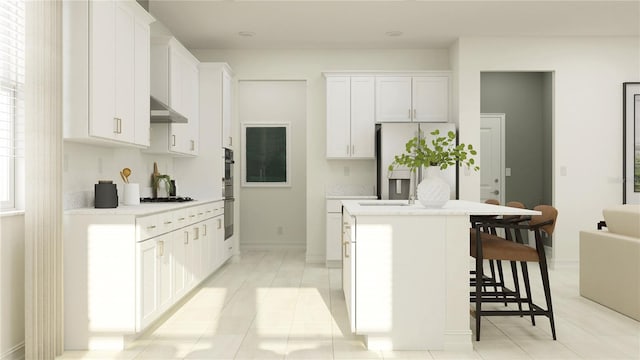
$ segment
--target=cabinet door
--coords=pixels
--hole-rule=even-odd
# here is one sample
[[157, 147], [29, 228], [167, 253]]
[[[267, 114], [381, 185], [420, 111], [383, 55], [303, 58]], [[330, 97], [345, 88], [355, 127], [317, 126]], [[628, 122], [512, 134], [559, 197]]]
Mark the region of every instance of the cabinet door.
[[326, 262], [331, 261], [338, 260], [338, 261], [342, 259], [342, 242], [341, 219], [342, 217], [340, 213], [327, 213], [326, 218]]
[[231, 76], [227, 71], [223, 70], [222, 75], [222, 141], [223, 147], [228, 148], [233, 148], [232, 123], [232, 114], [231, 110], [232, 102], [232, 91], [231, 86], [232, 80]]
[[342, 235], [344, 249], [342, 257], [343, 262], [342, 283], [351, 332], [356, 332], [356, 315], [355, 300], [356, 296], [355, 291], [356, 284], [355, 271], [356, 242], [355, 241], [355, 222], [346, 212], [343, 214]]
[[203, 239], [201, 235], [201, 229], [199, 224], [191, 225], [191, 230], [193, 235], [192, 248], [193, 254], [192, 252], [191, 264], [193, 268], [193, 286], [197, 285], [203, 277], [203, 262], [202, 264], [204, 248]]
[[[115, 110], [112, 109], [112, 114], [115, 114], [117, 121], [117, 130], [115, 134], [115, 139], [127, 142], [134, 142], [135, 135], [134, 88], [134, 17], [132, 13], [121, 4], [116, 3], [115, 16], [115, 78], [111, 81], [115, 81]], [[99, 43], [94, 46], [103, 46]]]
[[143, 329], [156, 318], [159, 312], [158, 295], [158, 258], [157, 242], [153, 239], [138, 243], [138, 257], [140, 260], [140, 287], [141, 287], [139, 303], [140, 309], [140, 325]]
[[184, 101], [187, 109], [187, 116], [189, 120], [186, 141], [186, 150], [188, 154], [194, 155], [198, 155], [199, 137], [200, 130], [199, 125], [199, 83], [198, 68], [196, 64], [189, 63], [185, 68], [183, 74], [184, 75], [183, 86]]
[[150, 34], [149, 25], [136, 21], [134, 29], [134, 72], [135, 76], [134, 83], [134, 115], [135, 121], [134, 142], [139, 145], [150, 146], [150, 43]]
[[449, 118], [449, 76], [425, 76], [423, 77], [413, 77], [413, 99], [414, 117], [413, 121], [422, 122], [448, 122]]
[[329, 158], [346, 158], [350, 157], [351, 151], [350, 135], [351, 99], [351, 80], [349, 76], [329, 77], [326, 81], [326, 156]]
[[350, 115], [351, 119], [350, 126], [351, 154], [351, 158], [375, 158], [375, 123], [374, 104], [375, 100], [374, 91], [374, 77], [351, 77], [351, 104]]
[[174, 265], [173, 270], [173, 287], [175, 299], [179, 299], [187, 292], [186, 287], [186, 265], [187, 257], [186, 255], [188, 234], [182, 229], [170, 233], [172, 234], [172, 252]]
[[90, 15], [89, 21], [90, 27], [89, 31], [90, 35], [89, 42], [90, 53], [89, 60], [90, 81], [89, 92], [90, 99], [89, 104], [89, 135], [98, 137], [114, 139], [118, 130], [118, 125], [114, 115], [116, 90], [115, 83], [116, 71], [114, 64], [116, 51], [115, 14], [116, 3], [112, 1], [93, 1], [89, 3]]
[[173, 269], [172, 248], [173, 242], [171, 233], [160, 236], [156, 239], [158, 260], [158, 307], [161, 312], [170, 307], [172, 304], [174, 292], [173, 287]]
[[224, 217], [222, 216], [216, 218], [216, 230], [217, 236], [216, 234], [218, 257], [218, 267], [222, 265], [227, 259], [226, 254], [227, 254], [226, 243], [224, 236]]
[[376, 110], [376, 122], [406, 122], [411, 121], [411, 77], [401, 77], [381, 76], [376, 78], [376, 92], [375, 96]]

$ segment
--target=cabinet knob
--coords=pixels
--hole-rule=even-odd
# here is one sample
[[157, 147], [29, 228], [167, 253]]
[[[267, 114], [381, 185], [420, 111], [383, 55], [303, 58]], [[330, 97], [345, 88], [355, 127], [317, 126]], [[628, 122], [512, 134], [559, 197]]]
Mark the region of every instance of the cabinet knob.
[[156, 228], [156, 226], [154, 225], [150, 225], [152, 226], [147, 226], [148, 231], [149, 230], [152, 230]]

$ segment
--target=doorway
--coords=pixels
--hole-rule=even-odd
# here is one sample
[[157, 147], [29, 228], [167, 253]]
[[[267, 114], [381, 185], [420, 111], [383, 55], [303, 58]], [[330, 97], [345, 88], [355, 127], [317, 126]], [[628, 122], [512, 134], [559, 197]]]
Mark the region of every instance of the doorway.
[[490, 199], [498, 200], [501, 204], [505, 204], [505, 137], [505, 114], [481, 114], [480, 135], [480, 161], [481, 165], [480, 176], [480, 201], [484, 202]]
[[[504, 114], [504, 162], [502, 166], [504, 177], [504, 196], [501, 202], [520, 201], [529, 209], [542, 204], [553, 205], [552, 177], [553, 165], [552, 160], [553, 148], [552, 143], [553, 93], [553, 72], [481, 72], [481, 113]], [[481, 154], [486, 151], [481, 145]], [[481, 157], [481, 177], [483, 165]]]

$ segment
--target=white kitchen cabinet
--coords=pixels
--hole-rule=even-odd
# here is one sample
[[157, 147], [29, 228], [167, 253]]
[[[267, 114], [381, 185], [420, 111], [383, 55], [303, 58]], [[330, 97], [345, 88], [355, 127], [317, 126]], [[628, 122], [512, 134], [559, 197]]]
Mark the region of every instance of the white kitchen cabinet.
[[138, 257], [140, 260], [140, 273], [138, 276], [141, 282], [141, 289], [139, 297], [140, 309], [140, 328], [144, 328], [150, 324], [156, 318], [159, 311], [158, 280], [159, 276], [158, 271], [158, 249], [156, 240], [148, 240], [138, 244]]
[[63, 108], [64, 128], [63, 133], [66, 140], [98, 143], [116, 146], [126, 144], [140, 147], [149, 145], [149, 91], [148, 87], [149, 71], [149, 25], [154, 19], [134, 1], [100, 1], [76, 2], [63, 2], [63, 86]]
[[373, 76], [334, 76], [325, 74], [326, 78], [326, 110], [327, 114], [326, 127], [327, 131], [326, 142], [326, 152], [327, 158], [356, 158], [363, 159], [375, 157], [375, 149], [374, 86], [375, 82]]
[[[64, 277], [65, 291], [65, 349], [83, 350], [90, 349], [123, 349], [127, 340], [142, 332], [221, 265], [223, 257], [212, 265], [209, 259], [217, 257], [211, 248], [212, 240], [206, 235], [214, 225], [203, 225], [219, 223], [223, 232], [223, 200], [201, 204], [147, 214], [143, 211], [153, 211], [147, 206], [141, 208], [139, 215], [132, 208], [71, 210], [65, 213]], [[112, 329], [107, 333], [94, 329]], [[218, 243], [213, 242], [213, 248], [217, 251]]]
[[151, 44], [151, 83], [150, 88], [151, 95], [167, 105], [188, 119], [188, 123], [151, 123], [151, 146], [145, 152], [196, 156], [199, 152], [199, 82], [198, 67], [199, 61], [181, 44], [173, 37], [153, 37]]
[[448, 122], [450, 118], [450, 75], [445, 72], [436, 72], [420, 75], [388, 76], [380, 75], [376, 77], [375, 114], [377, 123], [386, 122]]
[[350, 327], [352, 332], [356, 333], [356, 315], [355, 310], [356, 292], [356, 280], [355, 276], [356, 264], [355, 260], [356, 256], [356, 238], [355, 233], [356, 219], [349, 214], [348, 211], [344, 210], [343, 217], [343, 221], [341, 225], [342, 233], [342, 259], [343, 263], [342, 268], [342, 284]]
[[233, 149], [232, 120], [232, 74], [228, 66], [222, 66], [222, 97], [221, 101], [222, 105], [221, 107], [222, 115], [222, 143], [225, 148]]

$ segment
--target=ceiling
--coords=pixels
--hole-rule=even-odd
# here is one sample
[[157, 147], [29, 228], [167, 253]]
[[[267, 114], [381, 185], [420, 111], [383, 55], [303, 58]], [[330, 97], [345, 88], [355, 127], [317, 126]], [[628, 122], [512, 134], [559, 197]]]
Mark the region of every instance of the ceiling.
[[[316, 1], [229, 0], [223, 1], [149, 0], [149, 9], [152, 15], [161, 22], [187, 47], [193, 49], [263, 49], [268, 48], [285, 49], [342, 48], [446, 48], [459, 37], [498, 36], [539, 37], [577, 36], [582, 37], [605, 36], [640, 36], [640, 0], [612, 1], [561, 1], [557, 0], [531, 1], [518, 0], [486, 1], [477, 0], [467, 1], [450, 0], [446, 1], [357, 1], [332, 0]], [[387, 36], [386, 32], [401, 31], [401, 36]], [[255, 33], [250, 37], [239, 36], [239, 32]]]

